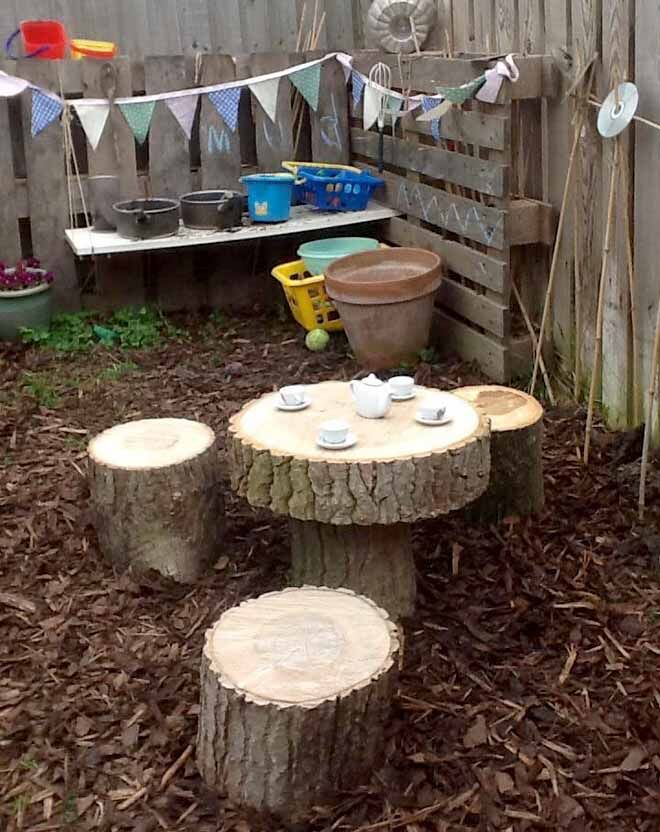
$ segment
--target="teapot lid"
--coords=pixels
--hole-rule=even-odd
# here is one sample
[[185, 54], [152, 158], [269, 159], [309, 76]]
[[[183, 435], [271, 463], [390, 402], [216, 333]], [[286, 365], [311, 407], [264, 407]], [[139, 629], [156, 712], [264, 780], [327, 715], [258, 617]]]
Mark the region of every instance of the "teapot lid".
[[378, 378], [375, 374], [371, 374], [363, 380], [363, 384], [372, 387], [380, 387], [384, 385], [384, 382]]

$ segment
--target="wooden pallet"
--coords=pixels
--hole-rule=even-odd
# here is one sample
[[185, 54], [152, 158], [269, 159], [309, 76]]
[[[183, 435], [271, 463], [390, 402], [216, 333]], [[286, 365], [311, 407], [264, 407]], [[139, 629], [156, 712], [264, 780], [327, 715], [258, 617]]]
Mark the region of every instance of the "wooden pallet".
[[[491, 378], [504, 383], [528, 371], [532, 354], [530, 336], [520, 331], [512, 309], [512, 266], [521, 247], [551, 244], [554, 235], [552, 206], [529, 198], [514, 197], [513, 142], [513, 100], [533, 100], [553, 91], [553, 76], [548, 59], [541, 55], [519, 59], [521, 78], [517, 85], [504, 85], [500, 101], [493, 106], [474, 101], [448, 112], [442, 120], [440, 144], [432, 138], [430, 124], [416, 121], [409, 115], [401, 119], [393, 137], [387, 128], [384, 153], [386, 187], [377, 197], [405, 216], [388, 222], [385, 239], [396, 245], [416, 246], [438, 252], [445, 261], [448, 275], [439, 294], [434, 338], [438, 347], [479, 363]], [[377, 60], [391, 64], [394, 88], [403, 89], [404, 83], [414, 93], [435, 94], [437, 85], [461, 85], [479, 75], [487, 64], [480, 60], [425, 56], [403, 59], [403, 80], [396, 59], [373, 51], [357, 53], [355, 67], [366, 75]], [[362, 129], [361, 108], [351, 107], [351, 136], [353, 161], [374, 171], [378, 153], [377, 128], [367, 132]]]

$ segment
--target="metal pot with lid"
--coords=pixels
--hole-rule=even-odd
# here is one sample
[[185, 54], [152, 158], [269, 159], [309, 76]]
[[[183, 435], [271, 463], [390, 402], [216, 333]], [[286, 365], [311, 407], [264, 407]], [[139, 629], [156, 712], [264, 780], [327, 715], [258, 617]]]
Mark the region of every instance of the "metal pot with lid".
[[138, 199], [116, 203], [113, 207], [116, 220], [117, 232], [120, 236], [130, 239], [145, 240], [175, 235], [179, 229], [180, 204], [178, 200], [152, 198], [154, 199]]
[[247, 210], [247, 197], [238, 192], [226, 190], [206, 190], [187, 194], [181, 197], [181, 207], [183, 223], [187, 228], [205, 230], [224, 230], [242, 226], [242, 214]]

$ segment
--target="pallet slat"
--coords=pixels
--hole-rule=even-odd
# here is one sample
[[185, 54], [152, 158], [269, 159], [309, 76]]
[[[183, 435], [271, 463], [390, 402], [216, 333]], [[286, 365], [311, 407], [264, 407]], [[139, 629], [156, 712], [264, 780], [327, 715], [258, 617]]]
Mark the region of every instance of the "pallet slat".
[[[201, 104], [199, 133], [203, 189], [235, 189], [239, 187], [239, 179], [241, 175], [241, 157], [240, 134], [238, 129], [234, 132], [227, 126], [208, 97], [203, 95]], [[236, 75], [234, 60], [228, 55], [208, 55], [203, 58], [202, 71], [202, 86], [234, 80]]]
[[[17, 208], [15, 196], [15, 175], [14, 171], [11, 140], [0, 141], [0, 192], [3, 196], [0, 200], [0, 255], [5, 263], [13, 263], [21, 257], [21, 250]], [[8, 101], [0, 99], [0, 137], [10, 137]]]
[[499, 209], [486, 207], [472, 200], [449, 194], [442, 190], [423, 184], [410, 183], [403, 177], [387, 172], [378, 174], [376, 169], [367, 165], [362, 165], [375, 175], [380, 175], [386, 182], [385, 188], [377, 190], [377, 198], [386, 202], [391, 208], [492, 248], [501, 249], [505, 248], [505, 228], [506, 212]]
[[[293, 159], [293, 145], [291, 95], [291, 86], [287, 79], [281, 79], [279, 87], [277, 113], [277, 124], [273, 123], [253, 95], [253, 111], [256, 130], [256, 144], [259, 169], [263, 172], [272, 172], [281, 170], [281, 162]], [[291, 65], [290, 57], [285, 54], [266, 53], [252, 56], [250, 63], [251, 73], [255, 76], [281, 70]]]
[[457, 315], [502, 338], [507, 337], [510, 333], [510, 312], [508, 307], [450, 279], [444, 279], [438, 294], [437, 302], [440, 306], [453, 312]]
[[[414, 171], [426, 176], [472, 189], [491, 196], [502, 197], [508, 194], [508, 166], [499, 163], [487, 161], [423, 144], [413, 145], [410, 141], [385, 136], [384, 145], [384, 158], [385, 164]], [[353, 128], [351, 132], [352, 147], [355, 154], [368, 157], [377, 161], [379, 152], [379, 133]]]
[[[321, 70], [321, 88], [318, 111], [314, 112], [310, 107], [311, 137], [313, 160], [334, 164], [349, 164], [351, 148], [349, 129], [348, 91], [342, 67], [334, 60], [323, 63]], [[305, 56], [309, 61], [314, 57], [319, 57], [322, 53]]]
[[509, 349], [505, 344], [474, 329], [441, 310], [436, 310], [434, 314], [433, 341], [437, 349], [444, 355], [459, 355], [463, 360], [476, 362], [488, 376], [499, 383], [507, 383], [509, 379]]

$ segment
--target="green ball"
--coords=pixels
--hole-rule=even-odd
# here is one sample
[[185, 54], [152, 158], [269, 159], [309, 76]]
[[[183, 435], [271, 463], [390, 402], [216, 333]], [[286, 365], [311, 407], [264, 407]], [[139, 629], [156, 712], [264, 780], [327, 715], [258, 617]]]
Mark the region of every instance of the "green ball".
[[309, 350], [315, 352], [321, 352], [327, 347], [330, 341], [330, 336], [326, 331], [319, 329], [311, 330], [306, 337], [306, 345]]

